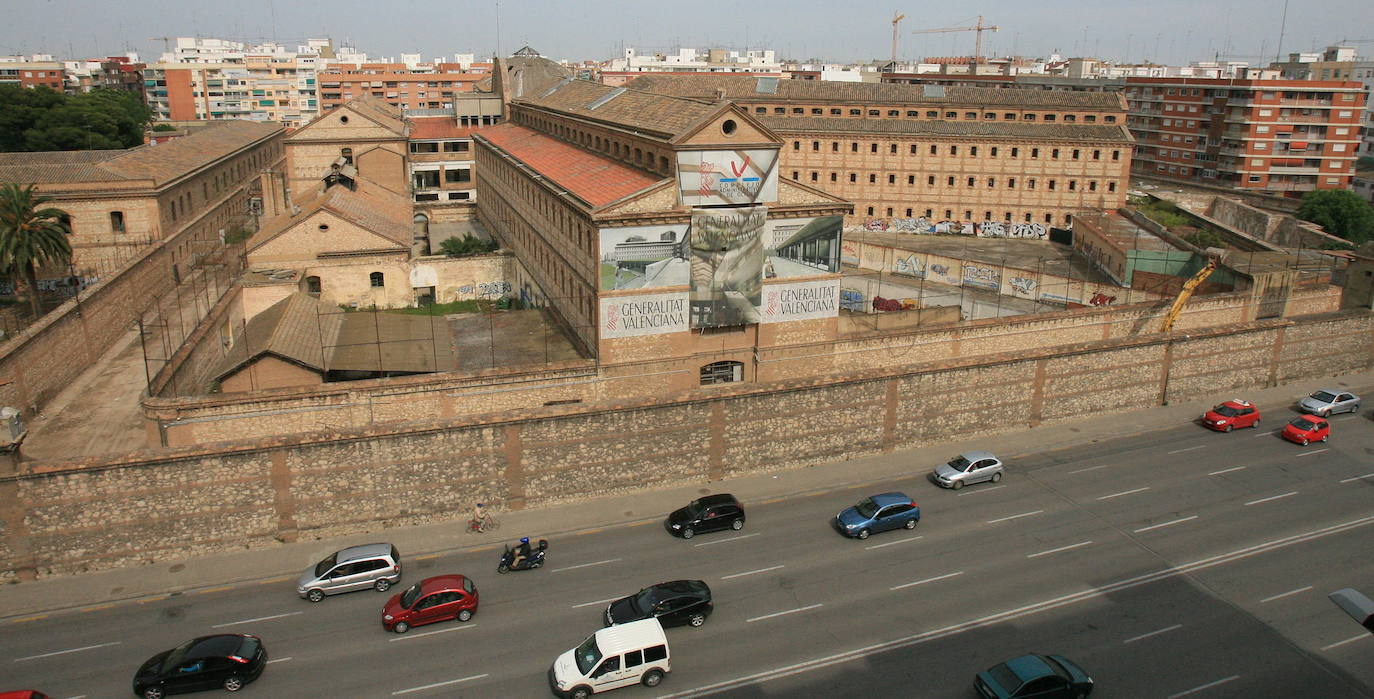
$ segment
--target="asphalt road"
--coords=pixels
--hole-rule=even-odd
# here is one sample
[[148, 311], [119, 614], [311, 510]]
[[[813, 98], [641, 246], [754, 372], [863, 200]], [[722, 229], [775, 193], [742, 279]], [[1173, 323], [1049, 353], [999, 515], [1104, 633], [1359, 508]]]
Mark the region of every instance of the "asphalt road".
[[[386, 595], [366, 590], [311, 604], [295, 597], [292, 582], [279, 580], [9, 624], [0, 635], [0, 688], [39, 688], [56, 697], [128, 697], [133, 670], [149, 656], [202, 633], [247, 632], [262, 636], [273, 662], [245, 694], [264, 697], [548, 697], [545, 673], [554, 658], [598, 628], [606, 602], [658, 581], [703, 578], [715, 592], [716, 612], [701, 629], [669, 629], [674, 670], [660, 687], [621, 689], [611, 696], [879, 696], [972, 697], [973, 673], [1028, 650], [1063, 654], [1079, 662], [1098, 681], [1094, 697], [1374, 696], [1374, 639], [1325, 598], [1331, 590], [1352, 586], [1374, 594], [1374, 427], [1366, 415], [1334, 417], [1335, 441], [1303, 448], [1280, 440], [1274, 431], [1290, 415], [1275, 410], [1260, 429], [1218, 435], [1194, 425], [1019, 460], [1001, 483], [945, 492], [924, 476], [744, 505], [750, 518], [744, 530], [673, 540], [655, 521], [553, 539], [546, 568], [497, 576], [495, 550], [406, 561], [404, 586], [432, 574], [459, 572], [475, 578], [482, 605], [470, 623], [438, 623], [400, 635], [383, 632], [379, 618]], [[921, 525], [859, 541], [839, 537], [828, 519], [866, 494], [904, 490], [922, 505]]]

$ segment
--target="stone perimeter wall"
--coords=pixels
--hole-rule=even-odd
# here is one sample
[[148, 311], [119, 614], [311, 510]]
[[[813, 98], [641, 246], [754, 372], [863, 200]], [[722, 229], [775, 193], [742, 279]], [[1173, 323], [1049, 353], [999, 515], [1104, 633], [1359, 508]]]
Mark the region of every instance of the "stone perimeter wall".
[[740, 385], [703, 397], [597, 406], [551, 406], [456, 420], [447, 419], [129, 454], [121, 457], [35, 465], [28, 474], [0, 477], [0, 580], [24, 579], [170, 560], [215, 552], [461, 518], [475, 501], [500, 503], [506, 509], [537, 507], [587, 497], [718, 479], [920, 446], [959, 435], [964, 437], [1100, 415], [1104, 409], [1135, 410], [1227, 390], [1259, 387], [1366, 369], [1374, 358], [1374, 313], [1343, 311], [1285, 319], [1267, 319], [1194, 330], [1185, 335], [1110, 338], [1053, 348], [1000, 353], [766, 385]]

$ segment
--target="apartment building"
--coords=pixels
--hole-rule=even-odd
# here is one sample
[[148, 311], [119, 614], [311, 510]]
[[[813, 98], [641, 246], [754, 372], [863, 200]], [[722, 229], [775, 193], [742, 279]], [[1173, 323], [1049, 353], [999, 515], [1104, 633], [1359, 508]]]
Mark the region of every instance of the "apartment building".
[[775, 51], [770, 49], [755, 49], [743, 51], [720, 49], [710, 49], [703, 51], [693, 48], [679, 48], [674, 52], [642, 52], [633, 47], [625, 47], [621, 56], [607, 62], [599, 71], [600, 81], [606, 85], [621, 86], [641, 75], [650, 74], [707, 73], [783, 77], [783, 65], [777, 60]]
[[1124, 205], [1133, 141], [1125, 126], [1125, 103], [1119, 94], [1108, 93], [782, 80], [736, 77], [645, 76], [630, 84], [637, 89], [687, 97], [731, 99], [784, 140], [779, 163], [780, 176], [833, 193], [855, 203], [846, 223], [881, 229], [903, 225], [893, 219], [956, 222], [1046, 236], [1048, 226], [1065, 226], [1077, 211], [1114, 209]]
[[320, 72], [320, 101], [326, 111], [356, 97], [369, 95], [406, 111], [454, 108], [457, 95], [472, 92], [476, 84], [490, 77], [491, 64], [467, 61], [422, 63], [412, 61], [397, 63], [392, 62], [335, 64]]
[[66, 72], [66, 91], [70, 94], [86, 93], [95, 90], [115, 90], [131, 92], [144, 99], [143, 69], [145, 65], [138, 61], [137, 54], [131, 53], [126, 55], [79, 61], [64, 61]]
[[31, 57], [19, 56], [0, 56], [0, 85], [9, 85], [27, 88], [46, 87], [60, 92], [64, 90], [66, 80], [64, 63], [53, 60], [51, 55], [36, 55]]
[[252, 45], [223, 39], [182, 37], [177, 39], [176, 50], [164, 53], [158, 62], [148, 65], [144, 71], [144, 84], [148, 102], [157, 120], [236, 119], [279, 122], [290, 127], [302, 125], [320, 114], [317, 80], [317, 69], [335, 55], [330, 41], [313, 39], [292, 51], [279, 44]]
[[1367, 94], [1360, 82], [1347, 81], [1174, 79], [1170, 78], [1130, 78], [1125, 91], [1130, 111], [1128, 124], [1137, 141], [1133, 169], [1140, 174], [1297, 196], [1314, 189], [1347, 189], [1351, 187]]

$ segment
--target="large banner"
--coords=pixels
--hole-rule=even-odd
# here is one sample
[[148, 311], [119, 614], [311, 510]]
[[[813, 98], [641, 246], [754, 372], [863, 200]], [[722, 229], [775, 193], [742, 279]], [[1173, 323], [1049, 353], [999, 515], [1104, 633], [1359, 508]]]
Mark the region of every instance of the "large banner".
[[677, 153], [678, 181], [682, 203], [687, 206], [726, 205], [746, 205], [777, 201], [777, 164], [778, 150], [765, 150], [717, 151], [681, 151]]
[[762, 238], [766, 222], [766, 207], [751, 207], [747, 208], [693, 210], [690, 243], [691, 280], [690, 284], [691, 326], [695, 328], [740, 325], [758, 322], [762, 274], [763, 252]]
[[686, 286], [689, 282], [690, 270], [688, 245], [689, 225], [679, 224], [600, 229], [600, 276], [599, 289], [604, 290], [629, 289], [676, 286]]
[[827, 216], [801, 219], [771, 219], [766, 224], [764, 251], [765, 258], [764, 279], [809, 276], [821, 273], [835, 273], [839, 272], [841, 230], [843, 225], [843, 216]]
[[688, 331], [688, 300], [686, 292], [667, 293], [604, 298], [600, 299], [600, 338], [607, 339], [629, 337], [645, 335]]
[[837, 316], [840, 303], [840, 279], [831, 279], [818, 281], [768, 285], [763, 288], [762, 323], [773, 323], [833, 317]]

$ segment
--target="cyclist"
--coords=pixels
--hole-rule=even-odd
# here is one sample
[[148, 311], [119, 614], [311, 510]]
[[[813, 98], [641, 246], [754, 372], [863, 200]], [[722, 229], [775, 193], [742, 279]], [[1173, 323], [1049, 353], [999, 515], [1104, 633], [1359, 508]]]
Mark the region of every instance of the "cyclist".
[[478, 532], [484, 532], [488, 522], [488, 516], [485, 511], [483, 503], [479, 502], [475, 504], [473, 511], [473, 517], [470, 523], [470, 528]]

